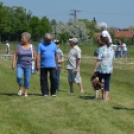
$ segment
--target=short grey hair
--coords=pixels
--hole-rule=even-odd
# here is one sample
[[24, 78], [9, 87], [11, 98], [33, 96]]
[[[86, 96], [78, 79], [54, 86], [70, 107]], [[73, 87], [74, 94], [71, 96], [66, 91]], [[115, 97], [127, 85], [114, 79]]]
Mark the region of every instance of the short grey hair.
[[52, 40], [52, 35], [50, 33], [46, 33], [44, 37], [46, 39], [50, 39], [51, 38]]
[[24, 36], [29, 40], [31, 39], [31, 34], [27, 32], [23, 32], [21, 35], [21, 37]]

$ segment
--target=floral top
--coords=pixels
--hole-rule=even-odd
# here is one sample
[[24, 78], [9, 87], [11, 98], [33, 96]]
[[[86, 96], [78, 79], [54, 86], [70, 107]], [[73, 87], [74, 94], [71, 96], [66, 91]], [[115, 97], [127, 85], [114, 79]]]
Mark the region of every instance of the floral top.
[[114, 51], [112, 47], [110, 46], [111, 47], [103, 46], [99, 49], [99, 51], [98, 58], [97, 58], [100, 62], [100, 64], [98, 68], [97, 69], [98, 72], [105, 74], [111, 74], [113, 71], [113, 67], [114, 55]]

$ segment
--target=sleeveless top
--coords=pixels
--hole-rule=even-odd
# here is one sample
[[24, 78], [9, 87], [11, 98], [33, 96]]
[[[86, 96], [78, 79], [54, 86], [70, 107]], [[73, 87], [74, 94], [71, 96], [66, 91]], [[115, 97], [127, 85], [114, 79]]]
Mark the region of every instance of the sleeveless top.
[[[23, 68], [32, 68], [32, 55], [31, 46], [29, 49], [25, 50], [23, 49], [21, 44], [17, 46], [18, 54], [18, 58], [17, 65]], [[32, 44], [32, 49], [35, 50], [35, 49]]]

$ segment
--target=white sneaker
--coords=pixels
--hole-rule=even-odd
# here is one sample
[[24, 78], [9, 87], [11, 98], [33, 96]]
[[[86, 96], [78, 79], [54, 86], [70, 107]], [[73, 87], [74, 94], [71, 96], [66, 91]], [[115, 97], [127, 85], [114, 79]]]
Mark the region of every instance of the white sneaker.
[[55, 93], [53, 96], [52, 94], [52, 97], [56, 97]]
[[44, 97], [47, 97], [49, 95], [44, 95]]
[[19, 90], [18, 95], [19, 96], [21, 96], [23, 92], [23, 90]]
[[79, 93], [83, 93], [84, 95], [84, 90], [83, 89], [79, 91], [81, 92]]
[[25, 93], [25, 97], [28, 97], [27, 93], [26, 95]]

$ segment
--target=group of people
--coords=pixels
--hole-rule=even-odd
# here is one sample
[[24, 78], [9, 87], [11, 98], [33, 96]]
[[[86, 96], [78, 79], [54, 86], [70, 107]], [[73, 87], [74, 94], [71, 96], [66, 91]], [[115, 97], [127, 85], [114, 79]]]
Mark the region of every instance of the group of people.
[[112, 45], [115, 52], [115, 56], [116, 58], [119, 57], [127, 58], [128, 54], [127, 51], [127, 47], [125, 43], [119, 39], [117, 39], [116, 45]]
[[[19, 86], [19, 90], [18, 94], [20, 97], [23, 93], [23, 87], [24, 89], [24, 94], [26, 98], [28, 95], [28, 90], [30, 87], [30, 81], [32, 69], [32, 62], [35, 61], [35, 66], [36, 70], [40, 70], [40, 85], [43, 97], [44, 96], [48, 96], [49, 94], [54, 97], [56, 96], [56, 91], [59, 90], [60, 82], [61, 63], [64, 61], [64, 57], [63, 53], [61, 49], [59, 49], [59, 41], [57, 40], [52, 40], [52, 37], [50, 33], [46, 33], [44, 37], [44, 41], [40, 43], [39, 43], [37, 51], [36, 50], [34, 46], [30, 43], [31, 35], [31, 34], [27, 32], [23, 32], [21, 36], [21, 44], [18, 45], [15, 52], [13, 56], [12, 64], [12, 68], [14, 71], [16, 67], [16, 72], [17, 82]], [[113, 71], [113, 67], [114, 57], [115, 54], [112, 45], [112, 41], [111, 37], [106, 28], [104, 25], [102, 33], [98, 41], [100, 45], [100, 47], [98, 51], [98, 55], [95, 63], [94, 72], [97, 76], [99, 78], [99, 82], [104, 83], [104, 87], [102, 91], [102, 99], [106, 101], [109, 100], [110, 82], [111, 75]], [[78, 39], [76, 38], [70, 38], [69, 41], [71, 48], [69, 52], [67, 62], [67, 66], [66, 68], [68, 72], [68, 81], [70, 89], [70, 93], [74, 92], [73, 87], [73, 83], [75, 83], [79, 86], [80, 93], [84, 93], [84, 90], [82, 84], [82, 80], [80, 74], [81, 54], [81, 50], [78, 46]], [[98, 99], [98, 95], [100, 87], [95, 86], [94, 88], [95, 94], [95, 99]], [[49, 92], [48, 77], [48, 73], [50, 77], [50, 94]], [[23, 82], [23, 73], [24, 75], [24, 85]]]
[[[27, 32], [23, 32], [21, 36], [21, 44], [18, 45], [13, 56], [12, 64], [12, 68], [14, 71], [16, 67], [16, 72], [17, 82], [19, 86], [18, 96], [19, 95], [20, 97], [23, 93], [23, 87], [24, 89], [24, 94], [26, 98], [28, 95], [28, 90], [30, 87], [30, 80], [32, 72], [32, 61], [35, 61], [36, 70], [40, 70], [40, 83], [42, 94], [42, 95], [46, 97], [50, 94], [51, 96], [55, 97], [56, 95], [56, 90], [59, 90], [60, 78], [61, 64], [64, 60], [64, 56], [62, 51], [59, 47], [59, 41], [57, 40], [52, 41], [52, 37], [50, 33], [46, 33], [43, 42], [39, 43], [37, 52], [35, 48], [30, 42], [31, 36], [31, 34]], [[77, 38], [73, 38], [69, 40], [71, 48], [68, 57], [68, 62], [67, 66], [68, 74], [68, 80], [70, 87], [70, 92], [73, 92], [73, 84], [74, 82], [78, 84], [81, 93], [85, 93], [84, 92], [82, 85], [80, 74], [80, 70], [81, 52], [80, 48], [77, 46], [78, 40]], [[50, 80], [50, 93], [49, 93], [48, 78], [48, 74], [49, 72]], [[24, 75], [24, 85], [23, 82], [23, 73]]]

